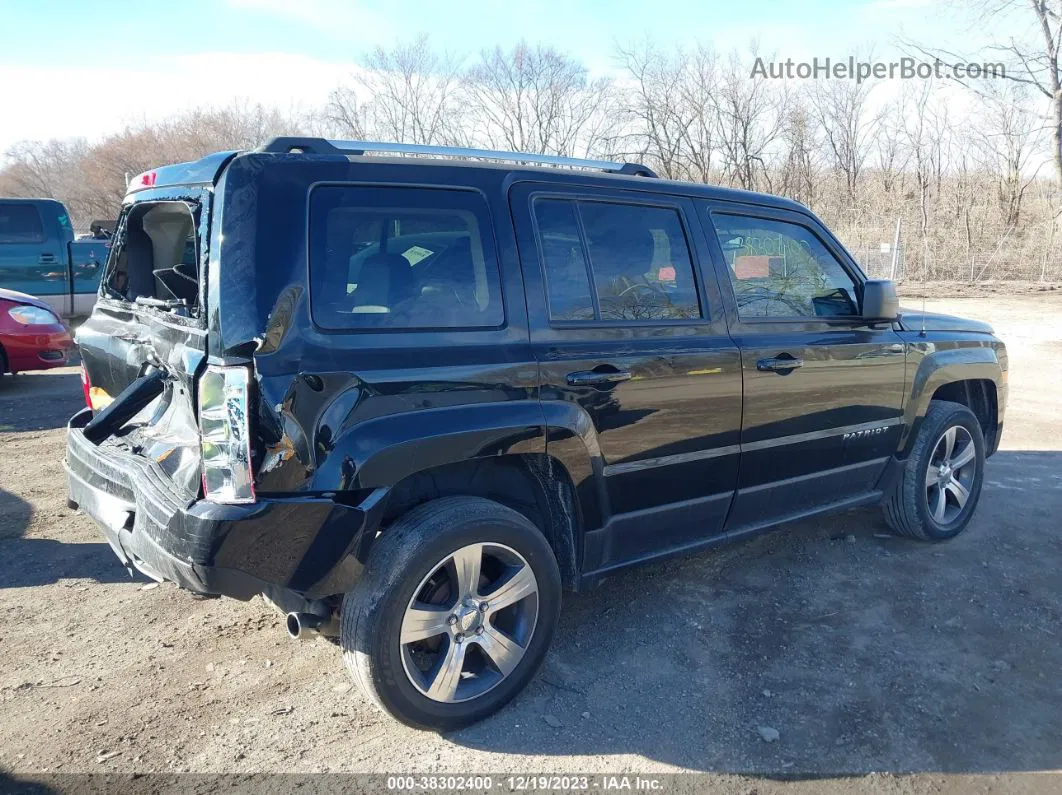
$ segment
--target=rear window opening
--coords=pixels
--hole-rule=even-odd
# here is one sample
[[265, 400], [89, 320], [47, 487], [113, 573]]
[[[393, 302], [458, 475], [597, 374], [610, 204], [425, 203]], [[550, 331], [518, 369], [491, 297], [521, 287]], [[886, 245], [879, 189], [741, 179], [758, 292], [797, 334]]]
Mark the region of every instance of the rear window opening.
[[194, 315], [199, 311], [199, 260], [196, 231], [197, 209], [182, 201], [166, 201], [134, 205], [128, 212], [120, 231], [111, 266], [104, 283], [104, 291], [109, 297], [168, 310], [179, 314]]

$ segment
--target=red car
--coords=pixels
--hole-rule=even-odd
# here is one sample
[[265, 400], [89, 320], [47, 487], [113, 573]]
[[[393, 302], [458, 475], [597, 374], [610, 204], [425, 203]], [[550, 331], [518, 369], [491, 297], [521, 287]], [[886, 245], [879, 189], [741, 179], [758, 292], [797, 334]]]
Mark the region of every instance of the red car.
[[67, 365], [73, 345], [70, 329], [54, 312], [48, 304], [27, 294], [0, 288], [0, 376], [7, 372], [14, 373], [26, 370], [41, 370]]

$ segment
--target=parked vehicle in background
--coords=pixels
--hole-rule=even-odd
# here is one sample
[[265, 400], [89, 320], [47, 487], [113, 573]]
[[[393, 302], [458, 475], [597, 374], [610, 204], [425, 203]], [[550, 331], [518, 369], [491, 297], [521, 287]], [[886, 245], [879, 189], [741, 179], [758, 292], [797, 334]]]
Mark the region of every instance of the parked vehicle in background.
[[545, 657], [560, 609], [561, 589], [586, 590], [625, 566], [704, 548], [825, 511], [882, 503], [895, 532], [926, 541], [948, 540], [966, 529], [978, 501], [986, 459], [999, 445], [1007, 393], [1007, 349], [984, 323], [942, 316], [900, 316], [893, 283], [868, 279], [839, 242], [806, 207], [779, 197], [658, 179], [644, 166], [533, 155], [315, 139], [278, 139], [253, 152], [220, 154], [138, 175], [126, 197], [97, 305], [78, 333], [90, 405], [69, 424], [66, 462], [70, 502], [94, 518], [124, 565], [197, 592], [247, 599], [261, 593], [285, 612], [290, 635], [337, 634], [351, 675], [376, 704], [413, 727], [451, 729], [490, 715], [526, 686]]
[[63, 317], [88, 314], [94, 305], [100, 278], [111, 244], [109, 237], [76, 241], [68, 211], [61, 202], [51, 199], [22, 199], [0, 198], [0, 287], [35, 296], [44, 301]]
[[73, 344], [70, 330], [47, 303], [26, 294], [0, 288], [0, 379], [4, 374], [32, 370], [41, 370], [64, 366], [68, 363]]

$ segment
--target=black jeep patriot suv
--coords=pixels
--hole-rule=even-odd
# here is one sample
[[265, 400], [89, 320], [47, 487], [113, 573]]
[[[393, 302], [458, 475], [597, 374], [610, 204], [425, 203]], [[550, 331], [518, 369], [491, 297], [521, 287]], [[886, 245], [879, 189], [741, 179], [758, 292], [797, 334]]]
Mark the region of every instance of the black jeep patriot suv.
[[662, 180], [643, 166], [522, 154], [287, 138], [250, 152], [219, 154], [141, 174], [130, 187], [93, 315], [78, 331], [87, 407], [70, 421], [66, 461], [71, 505], [94, 517], [124, 565], [199, 593], [246, 599], [261, 594], [286, 614], [289, 633], [336, 635], [352, 677], [378, 705], [406, 724], [439, 730], [465, 725], [497, 710], [527, 684], [546, 655], [565, 587], [579, 591], [632, 564], [698, 550], [822, 511], [882, 502], [888, 523], [900, 534], [937, 542], [965, 529], [980, 495], [985, 459], [1000, 443], [1007, 386], [1006, 348], [984, 324], [942, 316], [899, 314], [892, 283], [867, 279], [841, 244], [806, 207], [772, 196]]

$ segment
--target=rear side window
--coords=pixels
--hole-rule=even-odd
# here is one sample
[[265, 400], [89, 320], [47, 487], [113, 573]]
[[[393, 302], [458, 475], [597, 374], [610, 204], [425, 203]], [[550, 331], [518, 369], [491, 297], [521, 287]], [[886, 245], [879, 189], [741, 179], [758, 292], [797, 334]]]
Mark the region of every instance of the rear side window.
[[545, 269], [551, 320], [560, 321], [602, 320], [649, 321], [701, 318], [691, 256], [679, 214], [673, 208], [562, 199], [537, 199], [534, 206], [540, 249]]
[[498, 267], [492, 240], [490, 220], [485, 199], [476, 192], [446, 189], [323, 186], [313, 190], [310, 202], [310, 256], [311, 302], [315, 322], [322, 328], [338, 330], [363, 329], [479, 328], [500, 326], [504, 321]]
[[0, 243], [39, 243], [45, 240], [43, 227], [39, 212], [33, 204], [14, 204], [0, 203]]

